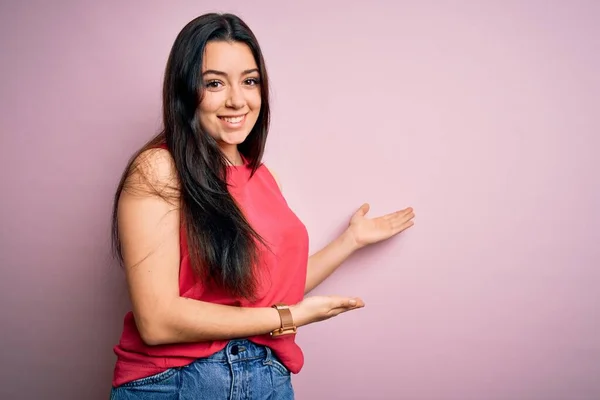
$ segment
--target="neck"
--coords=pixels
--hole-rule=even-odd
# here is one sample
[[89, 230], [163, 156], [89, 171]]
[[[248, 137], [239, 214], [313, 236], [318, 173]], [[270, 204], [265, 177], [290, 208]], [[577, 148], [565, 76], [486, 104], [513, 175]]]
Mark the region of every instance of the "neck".
[[237, 147], [237, 145], [230, 145], [226, 147], [221, 147], [221, 150], [227, 159], [229, 163], [230, 164], [234, 166], [239, 166], [244, 164], [243, 158], [242, 157]]

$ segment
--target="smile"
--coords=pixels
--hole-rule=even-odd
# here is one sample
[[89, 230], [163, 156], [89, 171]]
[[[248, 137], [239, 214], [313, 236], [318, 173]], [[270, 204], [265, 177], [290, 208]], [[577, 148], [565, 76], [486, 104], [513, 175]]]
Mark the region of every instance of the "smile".
[[223, 121], [229, 125], [238, 126], [242, 124], [245, 120], [246, 114], [239, 116], [219, 116], [219, 119]]

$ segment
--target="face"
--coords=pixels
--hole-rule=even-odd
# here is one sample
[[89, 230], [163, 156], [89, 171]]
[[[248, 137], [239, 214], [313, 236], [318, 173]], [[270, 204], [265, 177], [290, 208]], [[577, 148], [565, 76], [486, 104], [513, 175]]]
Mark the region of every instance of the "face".
[[243, 142], [250, 133], [258, 118], [261, 106], [260, 76], [255, 59], [249, 47], [243, 43], [220, 41], [213, 41], [206, 45], [202, 68], [203, 80], [203, 95], [199, 108], [199, 118], [202, 128], [216, 140], [221, 149], [230, 160], [237, 163], [239, 159], [237, 145]]

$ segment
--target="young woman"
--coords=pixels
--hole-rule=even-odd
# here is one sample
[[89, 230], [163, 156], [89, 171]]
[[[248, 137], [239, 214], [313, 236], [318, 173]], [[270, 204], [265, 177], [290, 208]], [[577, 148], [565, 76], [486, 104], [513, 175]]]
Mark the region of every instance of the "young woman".
[[283, 198], [277, 179], [261, 161], [269, 125], [269, 88], [265, 63], [255, 36], [242, 20], [231, 14], [207, 14], [190, 21], [176, 38], [166, 67], [163, 91], [163, 131], [133, 156], [124, 173], [115, 197], [113, 220], [113, 246], [124, 267], [133, 310], [126, 315], [121, 339], [114, 349], [117, 356], [111, 399], [294, 399], [290, 375], [301, 370], [304, 356], [295, 339], [297, 328], [365, 306], [360, 298], [328, 296], [304, 297], [357, 249], [393, 236], [413, 225], [414, 212], [410, 208], [374, 219], [367, 218], [368, 205], [363, 205], [353, 216], [345, 233], [309, 258], [307, 231]]

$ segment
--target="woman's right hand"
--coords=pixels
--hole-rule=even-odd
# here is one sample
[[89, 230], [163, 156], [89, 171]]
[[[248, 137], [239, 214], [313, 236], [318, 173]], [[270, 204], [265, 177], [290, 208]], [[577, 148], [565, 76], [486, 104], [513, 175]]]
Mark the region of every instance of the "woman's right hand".
[[296, 326], [301, 326], [328, 319], [348, 311], [361, 308], [365, 306], [361, 298], [334, 296], [312, 296], [306, 298], [299, 303], [290, 307], [293, 319]]

